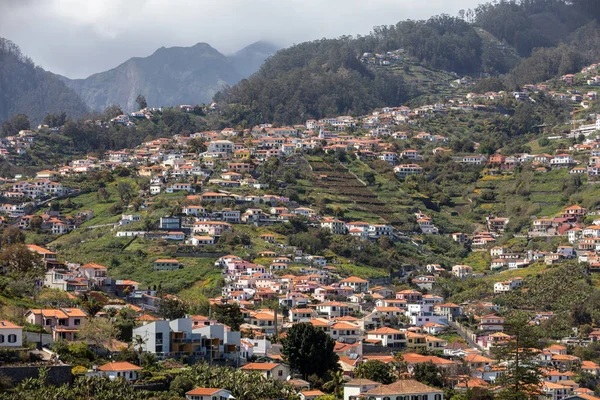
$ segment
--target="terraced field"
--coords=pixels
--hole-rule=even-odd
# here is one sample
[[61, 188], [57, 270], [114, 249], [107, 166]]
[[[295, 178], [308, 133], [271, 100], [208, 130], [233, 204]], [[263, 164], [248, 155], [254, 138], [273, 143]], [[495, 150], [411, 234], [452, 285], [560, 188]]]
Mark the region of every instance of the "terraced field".
[[308, 160], [316, 179], [316, 186], [323, 192], [332, 196], [336, 204], [337, 204], [345, 210], [361, 215], [363, 214], [368, 218], [372, 219], [374, 215], [379, 217], [382, 222], [394, 224], [394, 211], [344, 166], [340, 164], [331, 164], [326, 162], [313, 160]]

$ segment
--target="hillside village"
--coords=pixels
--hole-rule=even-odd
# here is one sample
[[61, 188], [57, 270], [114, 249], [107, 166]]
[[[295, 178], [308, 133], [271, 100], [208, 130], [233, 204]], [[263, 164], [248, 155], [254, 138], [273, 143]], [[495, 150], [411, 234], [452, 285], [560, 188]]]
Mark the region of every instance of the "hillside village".
[[[502, 390], [496, 382], [511, 369], [511, 362], [497, 357], [493, 348], [515, 339], [505, 331], [505, 308], [495, 300], [528, 289], [529, 270], [583, 264], [590, 275], [600, 271], [600, 216], [598, 209], [570, 203], [553, 214], [532, 216], [527, 227], [510, 234], [510, 240], [547, 240], [546, 250], [516, 245], [507, 238], [510, 221], [521, 216], [489, 213], [468, 231], [449, 231], [437, 221], [441, 213], [422, 206], [405, 209], [414, 225], [396, 222], [393, 211], [370, 190], [369, 175], [350, 169], [348, 159], [384, 162], [401, 185], [433, 174], [424, 163], [433, 157], [446, 157], [460, 168], [475, 168], [489, 182], [525, 171], [541, 176], [555, 173], [583, 178], [592, 186], [600, 174], [600, 114], [585, 115], [560, 137], [547, 138], [551, 142], [571, 137], [579, 140], [552, 153], [480, 154], [478, 142], [468, 151], [454, 149], [455, 136], [427, 133], [421, 124], [439, 115], [461, 115], [495, 109], [502, 101], [535, 102], [536, 96], [547, 96], [584, 111], [597, 106], [598, 64], [589, 65], [580, 72], [542, 85], [526, 85], [520, 92], [469, 93], [446, 102], [416, 107], [384, 107], [362, 117], [343, 116], [314, 120], [295, 126], [261, 125], [241, 130], [232, 127], [146, 141], [136, 147], [75, 159], [65, 165], [39, 171], [34, 175], [2, 179], [0, 194], [6, 203], [0, 206], [4, 230], [23, 233], [28, 251], [42, 259], [45, 271], [35, 282], [36, 289], [62, 293], [66, 296], [50, 308], [30, 307], [21, 315], [22, 326], [7, 320], [0, 321], [0, 347], [29, 352], [28, 344], [39, 343], [40, 358], [50, 365], [63, 363], [57, 344], [75, 344], [82, 327], [94, 319], [117, 320], [121, 314], [132, 313], [134, 322], [128, 339], [93, 345], [106, 362], [130, 345], [159, 362], [200, 361], [231, 366], [284, 383], [303, 400], [325, 395], [323, 385], [303, 379], [293, 372], [282, 353], [281, 341], [296, 324], [308, 324], [325, 332], [334, 341], [343, 377], [343, 399], [391, 399], [410, 395], [428, 399], [443, 400], [444, 391], [409, 379], [386, 384], [357, 376], [360, 365], [374, 360], [393, 367], [398, 376], [414, 377], [425, 364], [444, 376], [445, 385], [458, 392], [480, 388], [495, 392]], [[363, 273], [373, 266], [352, 266], [344, 256], [286, 240], [291, 229], [320, 231], [329, 240], [349, 240], [358, 247], [406, 245], [420, 250], [428, 236], [445, 237], [466, 251], [463, 263], [417, 263], [381, 273]], [[600, 333], [589, 324], [569, 325], [570, 334], [548, 340], [532, 359], [544, 378], [534, 390], [542, 397], [557, 400], [575, 396], [593, 400], [592, 391], [576, 375], [600, 376], [600, 365], [573, 354], [573, 348], [595, 345]], [[201, 261], [216, 281], [205, 314], [186, 312], [174, 319], [164, 317], [165, 302], [183, 302], [178, 292], [168, 290], [170, 277], [196, 268]], [[79, 251], [96, 240], [116, 240], [120, 249], [137, 246], [148, 281], [128, 274], [125, 260], [91, 259]], [[104, 364], [80, 366], [79, 375], [122, 377], [136, 385], [151, 382], [153, 372], [127, 361], [110, 361]], [[449, 279], [458, 282], [482, 281], [488, 284], [491, 295], [458, 302], [435, 291], [436, 284]], [[37, 138], [32, 129], [2, 140], [1, 156], [16, 160]], [[306, 176], [286, 177], [301, 158], [314, 180], [302, 185], [316, 190], [317, 196], [297, 195], [287, 189]], [[376, 204], [372, 214], [357, 201], [342, 209], [320, 204], [318, 192], [325, 196], [329, 191]], [[196, 388], [186, 392], [187, 399], [228, 398], [232, 392], [222, 388]], [[145, 109], [105, 121], [87, 121], [91, 124], [135, 124], [135, 118], [148, 118], [159, 109]], [[552, 310], [530, 308], [528, 326], [542, 325], [553, 317]], [[233, 327], [211, 314], [224, 307], [242, 318]], [[364, 63], [400, 58], [400, 53], [380, 57], [364, 53]], [[83, 184], [109, 177], [113, 179], [92, 192]], [[113, 196], [121, 205], [106, 219], [107, 202]], [[174, 250], [163, 256], [148, 249], [162, 246]], [[93, 314], [89, 312], [90, 297], [102, 305]], [[590, 86], [587, 94], [571, 88], [579, 85]], [[94, 198], [93, 207], [85, 208], [83, 198]], [[183, 112], [191, 111], [191, 106], [180, 106]]]

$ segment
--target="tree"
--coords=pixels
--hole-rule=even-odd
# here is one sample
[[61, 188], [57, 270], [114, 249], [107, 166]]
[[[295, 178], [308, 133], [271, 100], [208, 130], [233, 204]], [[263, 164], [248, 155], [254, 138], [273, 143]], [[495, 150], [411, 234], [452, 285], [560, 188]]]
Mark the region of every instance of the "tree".
[[31, 128], [28, 116], [24, 114], [16, 114], [9, 120], [3, 122], [2, 127], [2, 137], [11, 136], [15, 136], [22, 130], [28, 130]]
[[39, 232], [41, 230], [43, 222], [43, 218], [39, 215], [36, 215], [32, 216], [29, 224], [29, 228], [35, 232]]
[[136, 325], [136, 312], [129, 307], [121, 308], [116, 316], [115, 321], [115, 326], [118, 328], [120, 332], [118, 336], [118, 339], [124, 342], [128, 342], [132, 340], [133, 329]]
[[413, 368], [413, 375], [414, 379], [422, 383], [436, 387], [444, 387], [445, 383], [444, 376], [441, 370], [432, 363], [428, 362], [426, 363], [422, 363], [416, 364]]
[[292, 326], [288, 331], [286, 337], [282, 339], [283, 348], [282, 353], [292, 368], [297, 369], [306, 380], [307, 375], [316, 374], [321, 376], [330, 370], [335, 371], [339, 369], [338, 363], [339, 357], [334, 351], [335, 341], [323, 330], [315, 327], [309, 323], [300, 323]]
[[0, 261], [5, 268], [6, 274], [8, 277], [16, 280], [21, 280], [32, 284], [43, 277], [46, 271], [46, 266], [44, 261], [40, 255], [30, 250], [23, 244], [13, 244], [3, 248], [0, 254]]
[[232, 328], [232, 330], [237, 331], [240, 329], [240, 325], [244, 322], [243, 314], [241, 313], [239, 305], [235, 304], [227, 304], [216, 304], [212, 305], [212, 315], [218, 322], [226, 325]]
[[104, 305], [100, 302], [94, 297], [90, 297], [86, 295], [84, 295], [81, 305], [82, 308], [90, 318], [96, 317], [94, 316], [103, 309]]
[[518, 400], [530, 398], [529, 388], [538, 386], [541, 379], [541, 373], [537, 363], [538, 352], [536, 350], [540, 336], [539, 332], [537, 328], [529, 324], [530, 319], [527, 313], [520, 311], [513, 311], [505, 320], [504, 332], [512, 337], [511, 339], [492, 348], [492, 353], [498, 360], [507, 364], [507, 371], [499, 379], [497, 383], [504, 389], [497, 396], [502, 399]]
[[110, 194], [108, 190], [106, 188], [102, 187], [100, 188], [99, 188], [96, 194], [96, 197], [97, 201], [103, 201], [105, 202], [109, 200], [110, 198]]
[[138, 104], [139, 111], [140, 110], [147, 108], [147, 102], [145, 96], [141, 94], [139, 94], [136, 99], [136, 103]]
[[132, 186], [129, 182], [121, 181], [117, 183], [117, 191], [121, 200], [122, 203], [127, 204], [129, 203], [133, 196], [133, 188]]
[[192, 139], [188, 141], [188, 147], [191, 152], [196, 153], [201, 153], [206, 152], [207, 148], [207, 147], [203, 140], [198, 138], [192, 138]]
[[37, 298], [37, 301], [48, 306], [52, 308], [60, 308], [67, 307], [73, 304], [73, 301], [66, 292], [56, 289], [52, 289], [44, 288]]
[[115, 338], [117, 337], [118, 331], [111, 320], [106, 318], [88, 317], [82, 324], [78, 336], [79, 339], [92, 344], [97, 352], [99, 349], [103, 349], [110, 345]]
[[171, 296], [165, 296], [160, 299], [158, 305], [158, 313], [162, 318], [170, 320], [182, 318], [188, 313], [188, 308], [186, 303], [179, 299]]
[[185, 396], [185, 393], [193, 389], [194, 387], [194, 382], [190, 377], [182, 375], [177, 375], [171, 382], [169, 387], [170, 391], [177, 393], [180, 396]]
[[136, 335], [136, 336], [132, 338], [131, 345], [138, 355], [138, 365], [142, 367], [142, 356], [144, 348], [144, 346], [147, 341], [147, 339], [140, 336], [141, 335]]
[[337, 398], [342, 398], [343, 394], [343, 386], [345, 382], [343, 372], [341, 371], [335, 371], [331, 373], [331, 379], [323, 385], [324, 389], [329, 391]]
[[364, 178], [368, 185], [373, 185], [375, 182], [375, 173], [372, 172], [372, 171], [368, 171], [364, 173]]
[[391, 364], [387, 364], [382, 362], [378, 360], [370, 360], [360, 364], [357, 368], [355, 372], [358, 377], [375, 381], [379, 382], [383, 384], [389, 384], [393, 383], [397, 378], [394, 376]]
[[15, 226], [11, 225], [4, 229], [2, 234], [1, 243], [3, 247], [6, 246], [15, 244], [20, 243], [24, 243], [25, 239], [25, 235], [22, 230]]
[[111, 119], [123, 114], [123, 112], [120, 106], [116, 105], [110, 105], [105, 109], [104, 113], [104, 117], [107, 119]]
[[48, 125], [49, 128], [57, 128], [63, 126], [66, 122], [67, 118], [67, 114], [64, 111], [59, 114], [52, 114], [50, 113], [45, 116], [43, 120], [44, 124]]

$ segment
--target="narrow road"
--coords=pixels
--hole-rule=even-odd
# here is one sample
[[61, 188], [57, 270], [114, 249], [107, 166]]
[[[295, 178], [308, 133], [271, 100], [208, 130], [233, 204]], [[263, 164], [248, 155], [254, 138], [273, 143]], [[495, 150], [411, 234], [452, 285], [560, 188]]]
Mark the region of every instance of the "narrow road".
[[448, 321], [450, 326], [454, 328], [457, 332], [467, 343], [470, 347], [476, 348], [480, 350], [484, 350], [479, 345], [472, 340], [470, 336], [463, 332], [459, 325], [452, 321]]

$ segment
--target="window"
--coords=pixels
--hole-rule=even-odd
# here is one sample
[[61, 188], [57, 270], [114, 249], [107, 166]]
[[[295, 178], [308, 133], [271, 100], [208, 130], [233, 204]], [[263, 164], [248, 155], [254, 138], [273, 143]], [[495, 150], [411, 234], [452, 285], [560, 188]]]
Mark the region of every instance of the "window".
[[81, 322], [81, 320], [79, 319], [74, 319], [74, 324], [75, 326], [79, 326]]
[[442, 399], [442, 395], [438, 394], [437, 393], [434, 397], [435, 400], [440, 400]]
[[283, 376], [283, 370], [279, 370], [278, 372], [278, 376]]
[[51, 325], [51, 320], [50, 319], [46, 319], [45, 321], [45, 325]]
[[16, 343], [17, 341], [17, 336], [14, 334], [9, 334], [8, 337], [8, 342], [11, 343]]
[[0, 343], [4, 343], [5, 339], [4, 335], [2, 334], [0, 334]]

